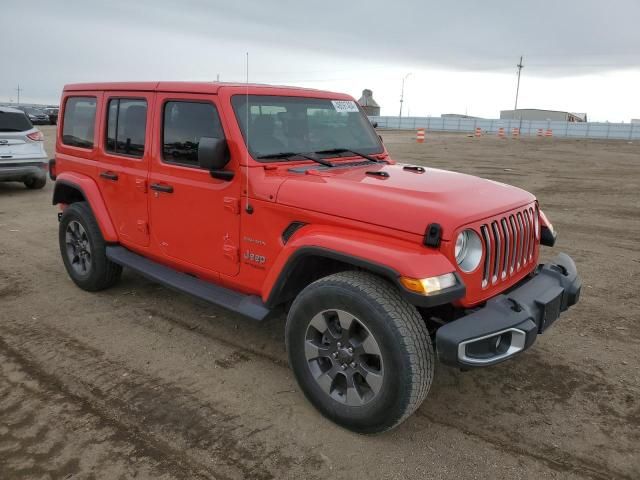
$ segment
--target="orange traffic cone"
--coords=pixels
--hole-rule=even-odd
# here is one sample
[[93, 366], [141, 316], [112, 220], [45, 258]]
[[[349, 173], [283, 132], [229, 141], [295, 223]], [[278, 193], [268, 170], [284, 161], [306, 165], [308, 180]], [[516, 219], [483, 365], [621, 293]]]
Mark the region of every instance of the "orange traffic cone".
[[425, 129], [423, 128], [419, 128], [418, 130], [417, 128], [416, 138], [416, 142], [419, 143], [424, 143], [425, 135]]

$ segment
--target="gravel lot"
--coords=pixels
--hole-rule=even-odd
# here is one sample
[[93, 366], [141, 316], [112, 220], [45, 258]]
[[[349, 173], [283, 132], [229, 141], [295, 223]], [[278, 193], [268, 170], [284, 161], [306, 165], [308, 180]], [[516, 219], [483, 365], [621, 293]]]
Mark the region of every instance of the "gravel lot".
[[[83, 293], [68, 279], [58, 252], [56, 208], [50, 205], [52, 185], [34, 193], [17, 184], [0, 184], [0, 479], [91, 478], [213, 478], [220, 479], [347, 478], [351, 480], [379, 478], [551, 478], [640, 479], [640, 181], [640, 143], [528, 138], [518, 140], [427, 134], [426, 144], [417, 145], [409, 133], [381, 132], [396, 160], [467, 172], [525, 188], [535, 194], [560, 235], [557, 246], [545, 256], [564, 250], [575, 258], [584, 281], [582, 301], [520, 358], [493, 368], [464, 373], [438, 365], [432, 392], [416, 414], [391, 433], [370, 437], [357, 436], [324, 420], [304, 399], [287, 367], [283, 340], [284, 318], [257, 324], [126, 273], [118, 287], [98, 294]], [[43, 127], [49, 154], [53, 154], [54, 127]]]

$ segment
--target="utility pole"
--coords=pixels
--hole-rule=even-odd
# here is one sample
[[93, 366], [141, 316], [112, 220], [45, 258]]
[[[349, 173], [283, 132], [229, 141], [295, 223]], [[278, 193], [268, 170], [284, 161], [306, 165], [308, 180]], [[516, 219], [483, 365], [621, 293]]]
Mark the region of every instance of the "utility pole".
[[518, 104], [519, 89], [520, 85], [521, 71], [524, 66], [522, 62], [523, 62], [523, 58], [521, 55], [519, 64], [517, 66], [518, 70], [517, 79], [517, 86], [515, 100], [514, 112], [513, 116], [515, 120]]
[[16, 90], [17, 94], [17, 105], [20, 105], [20, 94], [23, 89], [21, 89], [19, 83]]
[[404, 98], [404, 88], [406, 79], [412, 74], [411, 72], [406, 74], [403, 78], [402, 83], [401, 95], [400, 100], [400, 104], [399, 119], [403, 118], [402, 117], [402, 113]]

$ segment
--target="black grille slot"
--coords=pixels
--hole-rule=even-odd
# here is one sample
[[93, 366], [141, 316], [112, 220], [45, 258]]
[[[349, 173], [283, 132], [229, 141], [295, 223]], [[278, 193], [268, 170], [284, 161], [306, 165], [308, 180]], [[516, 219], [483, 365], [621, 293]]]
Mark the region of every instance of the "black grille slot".
[[516, 270], [520, 270], [523, 262], [524, 238], [525, 233], [524, 232], [524, 225], [522, 215], [519, 211], [516, 216], [517, 223], [518, 227], [518, 236], [519, 238], [517, 254]]
[[502, 252], [502, 244], [500, 235], [498, 229], [498, 225], [496, 221], [491, 223], [491, 228], [493, 236], [494, 246], [493, 250], [492, 275], [492, 283], [497, 283], [499, 276], [500, 264], [500, 260]]
[[510, 258], [511, 244], [510, 246], [511, 237], [508, 226], [506, 218], [502, 218], [500, 222], [504, 239], [505, 246], [503, 254], [502, 264], [501, 271], [501, 278], [505, 279], [508, 273], [509, 264]]
[[488, 229], [486, 225], [481, 226], [481, 231], [485, 246], [485, 255], [482, 286], [485, 287], [488, 285], [490, 273], [491, 255], [491, 242]]

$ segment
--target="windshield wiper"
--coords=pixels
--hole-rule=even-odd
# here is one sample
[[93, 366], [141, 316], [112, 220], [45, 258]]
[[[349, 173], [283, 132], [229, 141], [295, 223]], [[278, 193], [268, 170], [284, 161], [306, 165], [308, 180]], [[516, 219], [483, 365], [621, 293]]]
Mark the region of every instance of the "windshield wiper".
[[347, 153], [351, 153], [357, 156], [359, 156], [368, 160], [375, 163], [382, 163], [382, 161], [375, 158], [371, 156], [349, 149], [345, 148], [333, 148], [335, 149], [330, 149], [315, 151], [312, 153], [319, 154], [334, 154]]
[[300, 157], [311, 160], [315, 162], [328, 167], [332, 167], [334, 166], [331, 162], [321, 159], [317, 157], [301, 153], [293, 152], [280, 152], [276, 153], [261, 155], [256, 158], [260, 159], [281, 158], [285, 159], [293, 157]]

